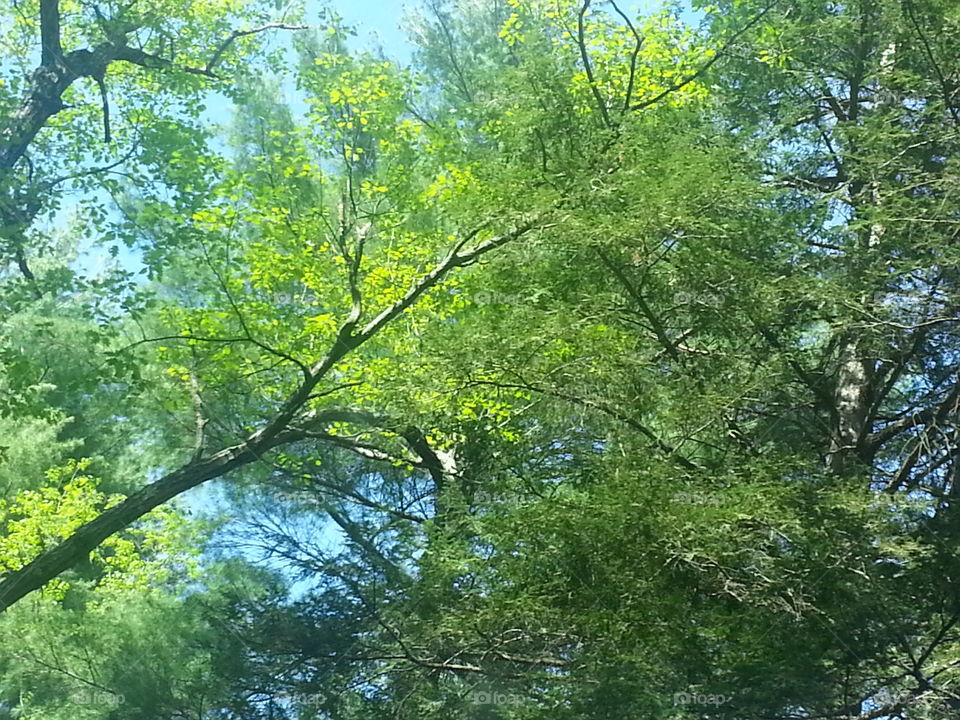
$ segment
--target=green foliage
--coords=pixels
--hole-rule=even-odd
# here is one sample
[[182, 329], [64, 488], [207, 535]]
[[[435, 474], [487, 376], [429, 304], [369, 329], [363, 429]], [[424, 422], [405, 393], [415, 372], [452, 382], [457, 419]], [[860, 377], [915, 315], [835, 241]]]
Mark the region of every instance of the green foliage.
[[[960, 18], [947, 0], [845, 3], [724, 1], [705, 7], [702, 28], [687, 27], [670, 8], [634, 19], [618, 3], [431, 0], [413, 16], [414, 62], [409, 68], [370, 52], [348, 52], [350, 33], [332, 13], [273, 53], [260, 32], [230, 33], [288, 19], [265, 4], [168, 2], [149, 7], [60, 3], [64, 49], [136, 37], [150, 62], [113, 61], [104, 78], [117, 113], [112, 144], [102, 142], [103, 105], [93, 76], [71, 84], [28, 148], [0, 178], [3, 257], [13, 274], [0, 287], [0, 490], [0, 592], [121, 509], [134, 508], [85, 559], [12, 607], [0, 622], [1, 664], [0, 717], [449, 718], [883, 718], [946, 720], [957, 707], [957, 333], [957, 28]], [[0, 151], [6, 151], [37, 57], [39, 3], [17, 3], [3, 41], [22, 55], [0, 64]], [[138, 253], [97, 276], [73, 259], [82, 239], [119, 257], [123, 245]], [[213, 66], [235, 114], [229, 129], [203, 126]], [[62, 175], [92, 202], [48, 239], [41, 220], [67, 203]], [[222, 475], [221, 492], [154, 509], [156, 504]], [[211, 496], [222, 500], [215, 523], [191, 520], [187, 509], [211, 511]], [[149, 656], [149, 673], [130, 663]]]

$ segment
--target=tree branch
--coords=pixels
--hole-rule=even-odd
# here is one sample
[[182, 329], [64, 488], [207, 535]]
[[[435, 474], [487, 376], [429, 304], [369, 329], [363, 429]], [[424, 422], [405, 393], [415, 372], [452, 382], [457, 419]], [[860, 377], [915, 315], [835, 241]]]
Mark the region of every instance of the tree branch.
[[233, 42], [240, 38], [260, 33], [274, 29], [296, 31], [305, 30], [309, 27], [305, 25], [295, 25], [284, 23], [268, 23], [258, 27], [244, 30], [235, 30], [218, 46], [213, 54], [206, 64], [202, 74], [214, 76], [212, 71], [220, 61], [223, 55]]
[[597, 86], [585, 38], [584, 18], [592, 0], [584, 0], [578, 14], [577, 25], [577, 43], [590, 89], [593, 95], [606, 127], [613, 127], [606, 104]]
[[[483, 255], [523, 236], [537, 225], [528, 221], [509, 232], [483, 241], [467, 252], [461, 249], [480, 232], [479, 228], [467, 234], [433, 270], [422, 277], [397, 301], [378, 315], [359, 333], [352, 333], [347, 325], [343, 326], [327, 355], [313, 365], [305, 378], [265, 425], [240, 442], [207, 456], [192, 460], [176, 470], [145, 486], [117, 505], [105, 510], [95, 519], [81, 526], [58, 544], [17, 570], [6, 574], [0, 581], [0, 612], [79, 562], [107, 538], [128, 526], [155, 508], [189, 489], [256, 461], [272, 449], [310, 437], [310, 431], [291, 426], [291, 422], [303, 413], [316, 387], [335, 365], [351, 352], [375, 335], [425, 293], [439, 283], [453, 270], [476, 261]], [[309, 413], [302, 419], [312, 427], [325, 422], [349, 421], [351, 415], [342, 410]]]
[[874, 452], [887, 442], [906, 430], [931, 423], [939, 417], [957, 413], [960, 408], [960, 383], [958, 381], [938, 405], [918, 411], [886, 425], [877, 431], [868, 435], [864, 442], [870, 450]]
[[104, 138], [104, 143], [108, 145], [111, 141], [110, 110], [109, 105], [109, 99], [105, 82], [103, 75], [95, 78], [101, 95], [102, 105], [102, 111]]
[[953, 103], [949, 83], [934, 55], [932, 49], [919, 21], [916, 16], [912, 0], [906, 0], [903, 6], [924, 48], [926, 54], [937, 77], [945, 105], [955, 124], [960, 126], [960, 113]]
[[610, 3], [616, 13], [625, 21], [626, 25], [632, 34], [635, 40], [635, 45], [630, 58], [630, 65], [628, 81], [623, 108], [624, 113], [629, 112], [635, 82], [637, 61], [645, 39], [638, 32], [629, 17], [620, 8], [614, 0], [610, 0]]
[[59, 0], [41, 0], [40, 5], [41, 59], [41, 65], [49, 66], [59, 61], [62, 56]]
[[556, 398], [598, 411], [620, 421], [639, 432], [653, 442], [658, 451], [675, 462], [684, 469], [702, 471], [703, 467], [683, 456], [678, 453], [677, 449], [662, 440], [650, 429], [632, 417], [618, 409], [597, 401], [575, 395], [558, 390], [535, 385], [522, 381], [518, 383], [505, 383], [494, 381], [473, 380], [469, 384], [480, 385], [487, 385], [507, 389], [521, 389]]
[[59, 9], [57, 0], [44, 0], [41, 4], [41, 32], [44, 54], [40, 67], [31, 76], [26, 94], [19, 107], [0, 127], [0, 179], [10, 171], [23, 156], [35, 137], [51, 117], [63, 110], [62, 95], [77, 79], [83, 77], [104, 78], [107, 69], [113, 62], [126, 62], [149, 69], [161, 69], [170, 68], [215, 79], [220, 79], [213, 71], [230, 45], [238, 38], [274, 29], [302, 30], [305, 26], [271, 23], [256, 28], [235, 31], [217, 46], [203, 68], [179, 65], [170, 60], [124, 44], [122, 36], [90, 49], [78, 49], [63, 55], [60, 46]]
[[679, 362], [680, 356], [676, 346], [667, 334], [665, 329], [660, 321], [653, 312], [651, 308], [637, 288], [633, 285], [620, 268], [614, 263], [609, 258], [599, 247], [596, 252], [605, 266], [612, 272], [617, 280], [627, 291], [629, 295], [636, 303], [644, 317], [650, 325], [659, 341], [672, 360]]
[[725, 56], [734, 43], [759, 22], [781, 0], [774, 0], [765, 7], [749, 22], [732, 36], [713, 57], [706, 62], [697, 70], [682, 80], [670, 86], [650, 99], [634, 105], [629, 108], [633, 111], [638, 111], [655, 104], [667, 96], [682, 89], [702, 76], [718, 61]]

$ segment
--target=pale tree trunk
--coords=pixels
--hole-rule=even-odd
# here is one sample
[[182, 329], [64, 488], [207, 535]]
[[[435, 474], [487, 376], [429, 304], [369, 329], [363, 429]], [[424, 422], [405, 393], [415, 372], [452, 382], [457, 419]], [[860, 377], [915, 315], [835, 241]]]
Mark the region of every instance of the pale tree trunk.
[[[873, 404], [874, 384], [877, 362], [870, 347], [869, 331], [861, 328], [844, 329], [838, 345], [837, 367], [834, 386], [834, 427], [827, 459], [828, 468], [835, 474], [849, 474], [869, 465], [869, 459], [864, 440], [871, 431], [870, 410]], [[882, 221], [874, 219], [869, 228], [860, 238], [851, 264], [855, 275], [859, 275], [859, 268], [870, 263], [870, 257], [877, 249], [885, 231]], [[896, 43], [890, 43], [882, 53], [877, 91], [877, 111], [896, 102], [894, 95], [883, 82], [893, 69], [896, 55]], [[869, 195], [865, 206], [876, 212], [882, 205], [879, 178], [860, 178], [862, 190], [850, 198], [857, 210], [857, 196]], [[872, 293], [863, 293], [859, 299], [861, 305], [866, 306], [874, 300]], [[851, 105], [859, 102], [858, 98], [850, 97]]]

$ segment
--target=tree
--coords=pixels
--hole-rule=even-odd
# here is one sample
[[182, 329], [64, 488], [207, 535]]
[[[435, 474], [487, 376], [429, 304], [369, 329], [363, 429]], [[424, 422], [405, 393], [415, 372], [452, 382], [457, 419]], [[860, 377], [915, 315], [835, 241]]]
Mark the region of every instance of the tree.
[[[38, 339], [24, 311], [23, 352], [8, 354], [14, 413], [36, 413], [32, 433], [57, 440], [47, 460], [16, 450], [24, 467], [73, 467], [80, 447], [61, 430], [74, 410], [101, 422], [119, 401], [139, 432], [119, 449], [82, 437], [108, 472], [133, 466], [151, 482], [104, 480], [128, 496], [113, 507], [72, 488], [29, 487], [0, 547], [23, 548], [0, 585], [7, 606], [93, 555], [93, 569], [63, 577], [104, 583], [98, 560], [114, 544], [143, 532], [145, 515], [191, 487], [229, 474], [228, 499], [240, 522], [225, 540], [306, 581], [292, 601], [279, 588], [262, 601], [217, 600], [218, 583], [193, 598], [217, 608], [246, 650], [242, 663], [224, 662], [232, 641], [196, 661], [218, 689], [210, 711], [252, 717], [724, 717], [947, 718], [954, 712], [957, 620], [954, 496], [958, 404], [955, 271], [956, 11], [938, 0], [826, 5], [805, 0], [719, 3], [698, 32], [667, 11], [634, 19], [618, 3], [513, 1], [429, 3], [416, 25], [417, 57], [408, 70], [371, 53], [346, 53], [346, 28], [296, 34], [298, 111], [286, 106], [274, 82], [243, 78], [230, 93], [239, 111], [225, 153], [204, 161], [207, 137], [159, 126], [144, 145], [146, 157], [178, 157], [157, 183], [106, 184], [118, 206], [103, 226], [141, 246], [152, 286], [102, 317], [78, 312], [49, 336], [89, 327], [110, 373], [72, 373], [68, 362], [46, 362], [51, 388], [35, 387]], [[54, 500], [70, 523], [39, 556], [29, 540], [50, 530]], [[205, 613], [184, 617], [183, 632], [215, 645]], [[77, 400], [103, 389], [102, 404]]]
[[[335, 422], [361, 424], [404, 439], [415, 465], [430, 467], [437, 478], [446, 471], [421, 430], [389, 416], [315, 402], [337, 389], [326, 386], [335, 375], [350, 371], [342, 364], [359, 349], [391, 327], [423, 297], [440, 288], [455, 269], [476, 263], [482, 256], [551, 225], [551, 217], [564, 202], [563, 192], [547, 186], [529, 203], [506, 203], [522, 198], [527, 176], [521, 164], [517, 175], [509, 165], [483, 182], [466, 171], [452, 170], [453, 176], [428, 172], [449, 162], [445, 145], [458, 130], [455, 122], [433, 127], [417, 120], [403, 105], [401, 77], [371, 58], [357, 62], [334, 53], [323, 53], [302, 76], [315, 104], [311, 119], [327, 130], [324, 138], [295, 158], [301, 165], [279, 167], [286, 177], [315, 173], [316, 212], [306, 219], [292, 218], [286, 205], [275, 204], [246, 222], [263, 225], [280, 220], [293, 236], [308, 230], [329, 238], [318, 247], [331, 251], [337, 290], [323, 304], [340, 312], [297, 318], [297, 324], [312, 335], [285, 349], [282, 342], [266, 344], [250, 332], [246, 310], [236, 305], [237, 279], [225, 276], [215, 265], [220, 258], [209, 258], [205, 237], [223, 242], [236, 223], [228, 206], [241, 198], [252, 200], [297, 192], [297, 186], [264, 188], [262, 183], [275, 183], [275, 175], [227, 178], [220, 196], [194, 191], [210, 181], [205, 167], [188, 166], [164, 179], [182, 190], [171, 212], [193, 211], [191, 225], [175, 230], [191, 239], [176, 247], [182, 257], [195, 253], [214, 266], [206, 282], [215, 282], [218, 309], [197, 319], [206, 325], [202, 333], [179, 329], [190, 353], [197, 343], [250, 345], [260, 358], [248, 361], [256, 368], [279, 360], [288, 365], [266, 403], [248, 408], [262, 419], [241, 418], [246, 437], [222, 442], [217, 450], [207, 449], [206, 418], [200, 411], [205, 399], [193, 392], [196, 447], [187, 461], [77, 530], [71, 537], [0, 581], [0, 599], [7, 606], [77, 562], [107, 537], [183, 491], [255, 461], [278, 446], [301, 440], [329, 440], [328, 426]], [[387, 186], [365, 181], [360, 137], [379, 131], [378, 159]], [[325, 156], [340, 164], [338, 200], [322, 195], [329, 181], [313, 167]], [[590, 115], [593, 92], [575, 75], [568, 112]], [[374, 236], [405, 230], [412, 252], [407, 256]], [[376, 224], [382, 204], [406, 219], [396, 226], [389, 218], [382, 231]], [[256, 263], [277, 261], [277, 255], [258, 258], [255, 245], [247, 261], [255, 279], [259, 271]], [[500, 221], [493, 227], [480, 202], [497, 205]], [[379, 266], [366, 269], [368, 234]], [[610, 60], [624, 60], [629, 47], [616, 45]], [[234, 310], [232, 320], [218, 317], [224, 302]], [[268, 164], [291, 161], [290, 157], [263, 157]], [[296, 238], [301, 251], [314, 252], [306, 240]], [[582, 185], [582, 178], [571, 176], [572, 189]], [[413, 158], [423, 149], [431, 149], [414, 165]], [[260, 231], [275, 242], [272, 226]], [[442, 215], [430, 207], [445, 200]], [[415, 186], [432, 175], [433, 182], [424, 188]], [[144, 212], [159, 212], [149, 202]], [[610, 133], [606, 117], [600, 129]], [[224, 213], [217, 222], [212, 208]], [[227, 356], [231, 348], [215, 348]], [[424, 263], [439, 253], [441, 260]], [[227, 360], [225, 371], [236, 372]]]
[[[693, 112], [652, 115], [622, 127], [607, 149], [619, 160], [613, 173], [590, 175], [572, 150], [556, 166], [590, 179], [590, 190], [563, 207], [571, 215], [536, 246], [507, 248], [479, 279], [491, 304], [441, 335], [451, 370], [428, 375], [454, 378], [466, 415], [457, 429], [458, 483], [447, 484], [441, 523], [430, 524], [414, 587], [370, 614], [383, 633], [357, 675], [382, 677], [374, 692], [334, 708], [344, 718], [391, 712], [398, 717], [485, 711], [463, 700], [477, 687], [520, 699], [494, 710], [501, 716], [683, 716], [950, 717], [956, 701], [951, 689], [956, 619], [951, 502], [956, 415], [951, 152], [956, 135], [947, 47], [955, 19], [943, 5], [832, 6], [722, 7], [714, 32], [745, 28], [714, 67], [721, 90]], [[482, 79], [507, 87], [509, 102], [542, 88], [541, 103], [563, 96], [550, 82], [537, 6], [518, 3], [500, 27], [483, 13], [442, 14], [425, 30], [428, 64], [458, 110], [461, 139], [483, 107], [495, 114], [498, 95]], [[534, 104], [530, 151], [515, 158], [533, 189], [556, 151], [544, 138], [579, 149], [592, 147], [563, 110]], [[499, 136], [486, 125], [466, 151], [482, 156]], [[496, 66], [495, 29], [512, 53]], [[348, 587], [369, 605], [375, 587]], [[594, 104], [594, 128], [608, 125]]]

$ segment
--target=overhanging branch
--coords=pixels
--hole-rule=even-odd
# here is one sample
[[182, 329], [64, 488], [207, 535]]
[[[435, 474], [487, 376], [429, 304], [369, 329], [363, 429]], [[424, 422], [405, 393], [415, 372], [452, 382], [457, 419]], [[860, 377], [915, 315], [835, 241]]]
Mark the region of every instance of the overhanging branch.
[[125, 528], [165, 502], [194, 487], [256, 461], [275, 448], [309, 438], [310, 431], [292, 424], [297, 421], [312, 428], [322, 423], [344, 421], [344, 410], [304, 413], [316, 387], [343, 358], [373, 337], [455, 269], [475, 262], [484, 255], [523, 236], [535, 227], [549, 227], [529, 220], [508, 232], [481, 242], [468, 251], [463, 249], [479, 235], [480, 229], [467, 233], [435, 268], [415, 282], [402, 297], [372, 320], [359, 332], [353, 332], [349, 325], [343, 325], [326, 356], [313, 365], [298, 387], [264, 426], [240, 442], [208, 455], [191, 460], [178, 469], [145, 486], [117, 505], [106, 510], [93, 520], [81, 526], [57, 545], [23, 566], [0, 579], [0, 612], [79, 562], [107, 538]]
[[61, 42], [60, 17], [59, 0], [41, 0], [40, 5], [41, 55], [41, 64], [46, 66], [58, 61], [62, 55]]

